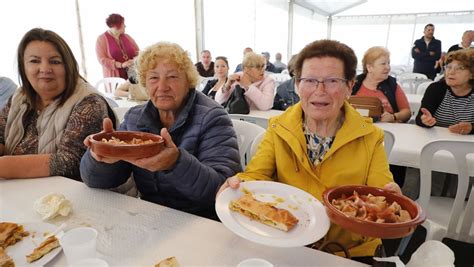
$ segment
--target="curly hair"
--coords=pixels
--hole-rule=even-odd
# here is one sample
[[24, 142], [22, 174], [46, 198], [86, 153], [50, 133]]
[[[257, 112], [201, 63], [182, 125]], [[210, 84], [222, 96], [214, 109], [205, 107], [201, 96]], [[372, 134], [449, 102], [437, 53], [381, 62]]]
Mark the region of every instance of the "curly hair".
[[294, 65], [294, 74], [297, 79], [301, 78], [302, 68], [303, 64], [306, 59], [316, 58], [331, 57], [338, 59], [342, 61], [344, 65], [344, 78], [348, 80], [353, 80], [355, 76], [356, 72], [357, 62], [357, 58], [352, 48], [338, 41], [324, 39], [322, 40], [315, 41], [305, 46], [299, 53]]
[[124, 17], [119, 14], [112, 13], [114, 14], [110, 14], [106, 20], [106, 25], [110, 28], [114, 27], [118, 27], [124, 23]]
[[184, 72], [191, 89], [196, 87], [198, 80], [198, 73], [187, 51], [186, 51], [177, 44], [168, 42], [159, 42], [146, 48], [140, 52], [136, 60], [136, 68], [139, 84], [145, 87], [146, 79], [145, 81], [146, 72], [156, 67], [160, 61], [164, 61], [176, 63], [178, 66], [178, 70]]
[[259, 65], [264, 65], [266, 61], [263, 55], [260, 55], [253, 52], [249, 52], [244, 55], [243, 63], [242, 61], [242, 67], [248, 67], [246, 68], [256, 67]]
[[62, 38], [56, 33], [52, 31], [39, 28], [33, 28], [24, 35], [17, 49], [17, 60], [20, 85], [26, 94], [28, 103], [31, 108], [35, 110], [36, 108], [36, 98], [37, 94], [29, 80], [27, 78], [25, 68], [25, 62], [24, 54], [27, 47], [31, 42], [36, 41], [47, 42], [53, 45], [62, 58], [65, 70], [65, 88], [63, 93], [59, 97], [60, 99], [59, 104], [61, 105], [65, 103], [68, 98], [72, 95], [76, 87], [77, 82], [79, 78], [82, 78], [79, 73], [79, 67], [72, 51], [64, 39]]
[[445, 64], [448, 64], [455, 60], [460, 62], [464, 67], [468, 69], [471, 75], [470, 81], [469, 81], [472, 87], [474, 84], [474, 49], [462, 49], [460, 50], [454, 51], [449, 53], [446, 57]]

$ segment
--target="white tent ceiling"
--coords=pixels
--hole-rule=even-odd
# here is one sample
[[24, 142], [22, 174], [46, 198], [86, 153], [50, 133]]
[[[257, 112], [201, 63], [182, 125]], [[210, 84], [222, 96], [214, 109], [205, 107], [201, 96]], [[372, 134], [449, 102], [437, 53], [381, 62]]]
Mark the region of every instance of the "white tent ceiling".
[[470, 11], [474, 10], [474, 1], [468, 0], [450, 0], [448, 5], [447, 2], [437, 2], [430, 0], [399, 0], [395, 1], [391, 0], [310, 0], [295, 0], [296, 4], [312, 9], [313, 11], [326, 16], [331, 15], [343, 16], [362, 15], [377, 15], [400, 14], [423, 13], [430, 13], [464, 11]]

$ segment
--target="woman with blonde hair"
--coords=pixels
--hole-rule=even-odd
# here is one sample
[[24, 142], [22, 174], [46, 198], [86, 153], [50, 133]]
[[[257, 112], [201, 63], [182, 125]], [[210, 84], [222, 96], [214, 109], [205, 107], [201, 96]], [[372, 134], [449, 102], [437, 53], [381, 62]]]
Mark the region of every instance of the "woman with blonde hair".
[[256, 54], [252, 52], [249, 52], [245, 54], [242, 64], [243, 71], [231, 74], [223, 88], [216, 93], [215, 99], [218, 103], [223, 104], [228, 100], [231, 94], [237, 85], [241, 87], [244, 91], [245, 99], [249, 105], [250, 110], [267, 110], [272, 109], [275, 89], [275, 83], [274, 79], [265, 73], [266, 63], [265, 65], [266, 59], [261, 55]]
[[[81, 160], [81, 175], [88, 186], [96, 188], [112, 188], [123, 184], [132, 174], [142, 199], [201, 216], [216, 219], [214, 205], [216, 192], [227, 177], [241, 170], [237, 139], [231, 120], [222, 106], [195, 89], [198, 79], [198, 73], [187, 52], [175, 43], [161, 42], [144, 49], [138, 57], [136, 65], [139, 83], [146, 88], [150, 99], [146, 104], [133, 107], [127, 112], [119, 130], [148, 132], [161, 135], [165, 142], [164, 148], [153, 156], [134, 160], [121, 158], [109, 158], [96, 154], [88, 149]], [[110, 122], [107, 118], [104, 122], [104, 131], [113, 131]], [[86, 146], [90, 146], [89, 140], [85, 139]]]

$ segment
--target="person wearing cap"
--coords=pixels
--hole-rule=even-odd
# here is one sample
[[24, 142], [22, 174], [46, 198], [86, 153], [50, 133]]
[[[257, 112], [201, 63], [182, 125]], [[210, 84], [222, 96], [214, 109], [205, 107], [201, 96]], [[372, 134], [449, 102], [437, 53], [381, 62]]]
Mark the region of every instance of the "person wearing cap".
[[262, 54], [265, 59], [266, 63], [265, 62], [266, 66], [265, 71], [270, 72], [276, 73], [278, 72], [275, 67], [270, 61], [270, 53], [268, 52], [262, 52]]

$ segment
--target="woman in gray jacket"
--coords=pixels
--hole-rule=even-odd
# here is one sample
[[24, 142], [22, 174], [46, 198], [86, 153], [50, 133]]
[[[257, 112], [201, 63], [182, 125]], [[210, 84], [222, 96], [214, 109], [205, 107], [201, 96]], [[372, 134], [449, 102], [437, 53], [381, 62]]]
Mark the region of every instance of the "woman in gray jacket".
[[[125, 182], [132, 174], [142, 199], [209, 218], [215, 218], [214, 203], [217, 190], [227, 177], [233, 175], [241, 170], [237, 138], [230, 119], [224, 109], [216, 102], [194, 89], [198, 79], [198, 74], [187, 53], [177, 44], [161, 42], [147, 48], [138, 55], [137, 68], [139, 83], [147, 89], [150, 99], [146, 104], [132, 108], [127, 112], [119, 130], [148, 132], [161, 135], [165, 141], [165, 148], [155, 156], [134, 160], [101, 157], [89, 150], [84, 155], [81, 162], [81, 176], [88, 186], [96, 188], [113, 188]], [[107, 118], [104, 122], [104, 131], [112, 131], [111, 122]], [[84, 143], [89, 146], [87, 137]]]

